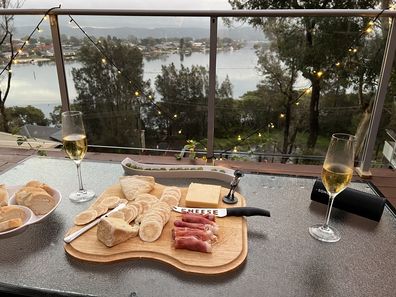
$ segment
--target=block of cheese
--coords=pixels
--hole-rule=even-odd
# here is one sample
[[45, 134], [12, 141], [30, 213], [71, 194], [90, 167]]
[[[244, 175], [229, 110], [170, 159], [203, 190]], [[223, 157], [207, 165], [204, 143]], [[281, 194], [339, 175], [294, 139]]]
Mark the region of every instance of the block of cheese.
[[213, 208], [217, 208], [218, 206], [220, 196], [221, 186], [211, 185], [196, 183], [191, 183], [188, 189], [187, 195], [186, 196], [185, 203], [187, 207], [192, 207]]
[[127, 240], [138, 235], [139, 229], [139, 225], [132, 226], [122, 219], [118, 218], [108, 217], [101, 220], [98, 225], [97, 233], [97, 237], [99, 241], [100, 241], [108, 247], [114, 246]]

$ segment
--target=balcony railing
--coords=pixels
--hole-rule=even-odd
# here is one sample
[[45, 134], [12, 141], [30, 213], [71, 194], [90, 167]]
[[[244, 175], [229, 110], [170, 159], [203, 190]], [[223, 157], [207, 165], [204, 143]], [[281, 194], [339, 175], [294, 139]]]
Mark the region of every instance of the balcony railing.
[[210, 25], [209, 79], [209, 92], [207, 108], [207, 156], [214, 156], [214, 139], [216, 67], [218, 18], [223, 17], [302, 17], [306, 16], [317, 17], [375, 17], [381, 14], [381, 17], [387, 17], [391, 18], [391, 24], [388, 34], [385, 52], [382, 62], [378, 86], [363, 153], [360, 166], [357, 168], [360, 175], [370, 175], [370, 169], [374, 147], [389, 82], [396, 48], [396, 32], [395, 23], [396, 11], [384, 10], [364, 10], [360, 9], [352, 10], [325, 9], [321, 10], [248, 10], [240, 11], [236, 10], [212, 11], [207, 11], [197, 10], [193, 11], [185, 10], [121, 10], [103, 9], [99, 10], [95, 9], [64, 9], [56, 8], [49, 11], [46, 9], [6, 9], [0, 10], [0, 15], [42, 15], [48, 13], [50, 20], [50, 24], [61, 100], [63, 110], [70, 110], [70, 104], [60, 34], [58, 22], [58, 16], [65, 15], [104, 16], [130, 16], [135, 17], [139, 16], [162, 17], [194, 17], [207, 18]]

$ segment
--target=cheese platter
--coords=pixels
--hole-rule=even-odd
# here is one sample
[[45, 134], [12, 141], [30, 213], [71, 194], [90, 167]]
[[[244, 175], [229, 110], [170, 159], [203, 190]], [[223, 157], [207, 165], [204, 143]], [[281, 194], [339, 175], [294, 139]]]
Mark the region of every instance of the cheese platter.
[[[83, 261], [105, 263], [133, 259], [139, 259], [143, 258], [157, 260], [171, 265], [176, 268], [189, 273], [206, 274], [210, 275], [225, 273], [235, 269], [245, 261], [247, 254], [248, 248], [246, 219], [242, 216], [228, 216], [216, 218], [216, 222], [219, 231], [211, 251], [207, 253], [175, 248], [175, 242], [173, 229], [176, 221], [181, 221], [182, 214], [171, 210], [169, 217], [160, 234], [159, 238], [150, 242], [142, 240], [141, 236], [132, 237], [111, 247], [107, 246], [105, 236], [99, 236], [101, 226], [95, 226], [64, 246], [66, 253], [73, 257]], [[108, 198], [116, 196], [125, 201], [124, 191], [120, 183], [116, 183], [105, 190], [93, 203], [89, 209], [96, 208]], [[160, 198], [168, 187], [156, 182], [148, 194]], [[180, 200], [177, 206], [184, 206], [188, 188], [180, 188]], [[235, 192], [239, 202], [234, 207], [246, 207], [245, 197]], [[75, 225], [67, 231], [66, 237], [84, 227]], [[228, 193], [228, 189], [220, 187], [220, 198]], [[219, 199], [218, 207], [223, 208], [230, 207]], [[112, 218], [113, 222], [117, 220]]]

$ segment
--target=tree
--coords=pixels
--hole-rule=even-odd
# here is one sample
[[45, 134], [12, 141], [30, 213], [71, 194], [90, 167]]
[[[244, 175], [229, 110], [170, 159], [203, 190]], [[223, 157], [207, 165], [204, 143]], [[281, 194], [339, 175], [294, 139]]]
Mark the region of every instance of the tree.
[[107, 39], [101, 39], [101, 46], [117, 67], [113, 66], [111, 62], [105, 59], [99, 51], [91, 44], [87, 42], [81, 47], [77, 56], [82, 64], [81, 68], [72, 70], [73, 79], [77, 93], [76, 108], [80, 109], [85, 115], [85, 125], [90, 142], [104, 145], [141, 146], [140, 132], [145, 129], [141, 119], [141, 107], [145, 99], [140, 94], [150, 94], [149, 83], [143, 81], [143, 55], [137, 47], [123, 44], [120, 40], [108, 37]]
[[[5, 104], [11, 88], [12, 71], [12, 59], [14, 55], [13, 28], [14, 15], [10, 16], [4, 15], [2, 18], [0, 26], [0, 47], [3, 48], [6, 46], [9, 48], [9, 55], [6, 56], [2, 64], [7, 65], [7, 70], [5, 73], [6, 78], [5, 87], [0, 87], [0, 110], [2, 125], [2, 130], [6, 132], [10, 132], [10, 128], [8, 124], [9, 120], [7, 116]], [[23, 1], [2, 0], [0, 3], [2, 9], [11, 8], [17, 8], [22, 7]], [[3, 80], [3, 77], [0, 79]]]
[[[324, 82], [334, 77], [336, 70], [331, 66], [338, 61], [343, 60], [351, 54], [348, 47], [354, 40], [357, 46], [361, 45], [356, 38], [367, 23], [368, 19], [339, 17], [325, 18], [313, 17], [291, 18], [264, 18], [253, 17], [243, 19], [255, 27], [260, 28], [265, 32], [272, 42], [277, 44], [279, 58], [286, 66], [296, 62], [297, 69], [303, 77], [310, 81], [312, 88], [309, 111], [309, 136], [307, 142], [307, 147], [312, 150], [315, 146], [319, 131], [319, 101]], [[270, 1], [254, 0], [249, 1], [229, 0], [229, 2], [234, 9], [269, 9], [273, 8], [296, 9], [314, 8], [319, 9], [329, 8], [340, 9], [375, 8], [379, 1], [370, 0], [362, 1], [284, 1], [274, 0]]]
[[[283, 142], [281, 152], [283, 154], [291, 154], [298, 128], [295, 126], [292, 132], [291, 126], [293, 114], [293, 108], [300, 96], [294, 88], [298, 74], [295, 60], [293, 59], [287, 64], [283, 66], [277, 52], [279, 51], [262, 51], [258, 53], [259, 59], [258, 58], [259, 69], [264, 76], [264, 78], [260, 83], [266, 88], [271, 89], [281, 94], [281, 101], [279, 102], [281, 109], [280, 117], [283, 122]], [[281, 162], [286, 162], [288, 158], [283, 158]]]
[[47, 126], [49, 122], [45, 117], [44, 113], [39, 109], [30, 105], [23, 107], [14, 106], [6, 109], [7, 116], [10, 120], [8, 124], [11, 131], [16, 132], [21, 127], [26, 124], [38, 125], [43, 126]]
[[[206, 138], [207, 130], [207, 105], [209, 85], [209, 76], [208, 71], [205, 67], [192, 65], [191, 68], [182, 65], [180, 69], [177, 69], [173, 63], [167, 66], [162, 66], [161, 74], [156, 77], [155, 84], [157, 93], [161, 96], [158, 103], [169, 116], [165, 118], [163, 114], [159, 115], [165, 123], [161, 126], [166, 128], [168, 138], [178, 134], [180, 130], [187, 139], [199, 139]], [[216, 86], [216, 95], [215, 102], [216, 106], [226, 104], [232, 101], [232, 86], [230, 81], [227, 77], [220, 87]], [[216, 114], [216, 128], [218, 123], [222, 121], [220, 118], [226, 113], [220, 112]], [[177, 116], [172, 118], [175, 114]]]

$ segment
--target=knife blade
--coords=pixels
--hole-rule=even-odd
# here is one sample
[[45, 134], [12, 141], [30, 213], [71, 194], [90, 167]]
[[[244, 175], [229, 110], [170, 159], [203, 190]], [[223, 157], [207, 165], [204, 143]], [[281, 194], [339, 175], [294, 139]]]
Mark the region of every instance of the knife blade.
[[233, 216], [265, 216], [270, 217], [270, 212], [264, 209], [253, 207], [245, 207], [223, 208], [198, 208], [178, 207], [176, 206], [172, 208], [175, 211], [180, 213], [189, 212], [197, 214], [212, 214], [218, 217]]
[[103, 215], [89, 224], [75, 232], [63, 238], [65, 243], [69, 243], [80, 236], [87, 231], [99, 223], [103, 218], [107, 217], [111, 214], [125, 207], [126, 205], [125, 203], [121, 203], [116, 207], [114, 209]]

